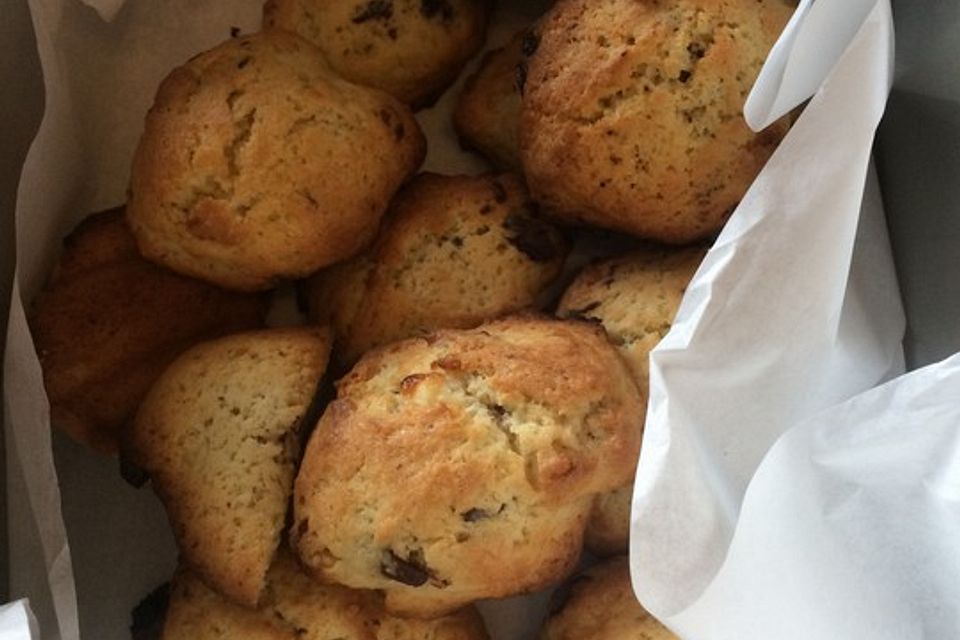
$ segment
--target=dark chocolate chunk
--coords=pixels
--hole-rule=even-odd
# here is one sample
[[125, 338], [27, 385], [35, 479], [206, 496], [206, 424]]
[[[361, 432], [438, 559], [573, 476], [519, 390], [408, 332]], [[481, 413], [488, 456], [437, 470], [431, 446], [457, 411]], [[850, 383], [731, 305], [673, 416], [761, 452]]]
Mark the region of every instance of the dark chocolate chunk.
[[383, 575], [392, 580], [411, 586], [418, 587], [427, 583], [430, 578], [430, 574], [427, 568], [421, 551], [416, 550], [410, 553], [406, 560], [398, 556], [390, 549], [383, 551], [380, 568]]
[[471, 523], [490, 518], [494, 516], [498, 515], [504, 511], [507, 505], [502, 503], [498, 510], [494, 513], [482, 508], [472, 508], [460, 514], [462, 519], [466, 522]]
[[693, 59], [700, 59], [704, 57], [706, 50], [703, 44], [698, 42], [691, 42], [687, 47], [688, 52]]
[[504, 221], [503, 226], [507, 232], [507, 239], [513, 246], [535, 262], [548, 262], [558, 257], [561, 253], [562, 239], [558, 231], [550, 225], [525, 213], [519, 212], [512, 212]]
[[477, 508], [473, 508], [465, 512], [461, 513], [461, 518], [466, 522], [473, 523], [490, 517], [490, 513], [483, 509]]
[[686, 83], [690, 78], [692, 74], [689, 70], [683, 69], [685, 70], [681, 70], [678, 76], [678, 80], [682, 83]]
[[240, 35], [241, 31], [240, 27], [233, 26], [231, 27], [230, 28], [230, 37], [232, 38], [236, 38]]
[[352, 19], [352, 23], [360, 24], [370, 20], [379, 19], [386, 20], [392, 17], [393, 13], [392, 0], [371, 0], [364, 6], [358, 6], [357, 11]]
[[488, 404], [487, 409], [494, 419], [498, 424], [502, 422], [508, 411], [502, 405], [496, 404]]

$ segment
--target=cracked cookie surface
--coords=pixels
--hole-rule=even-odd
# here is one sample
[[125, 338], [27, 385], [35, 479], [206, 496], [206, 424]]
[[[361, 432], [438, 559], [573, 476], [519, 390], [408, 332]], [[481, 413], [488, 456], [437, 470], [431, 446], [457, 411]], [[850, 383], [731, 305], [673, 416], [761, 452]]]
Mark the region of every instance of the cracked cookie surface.
[[568, 218], [664, 242], [687, 243], [719, 230], [790, 126], [787, 116], [758, 134], [751, 131], [743, 121], [742, 108], [767, 54], [796, 5], [788, 0], [559, 0], [537, 28], [536, 45], [525, 63], [520, 133], [521, 154], [527, 182], [535, 198]]
[[265, 583], [265, 576], [282, 535], [300, 451], [300, 430], [326, 367], [330, 344], [327, 330], [300, 327], [243, 333], [198, 345], [178, 358], [157, 381], [139, 411], [126, 448], [131, 460], [147, 473], [166, 510], [183, 561], [208, 584], [235, 602], [250, 606], [257, 604]]
[[282, 279], [302, 277], [355, 253], [371, 240], [391, 197], [423, 160], [426, 142], [408, 107], [386, 94], [341, 80], [324, 62], [313, 46], [292, 34], [279, 31], [235, 38], [194, 58], [171, 73], [160, 86], [133, 162], [127, 218], [144, 256], [180, 272], [238, 290], [268, 289]]
[[417, 108], [430, 103], [455, 79], [464, 63], [483, 45], [489, 10], [488, 0], [269, 0], [264, 7], [263, 27], [282, 29], [296, 33], [315, 44], [338, 73], [350, 81], [380, 89]]
[[[645, 400], [648, 394], [649, 380], [649, 353], [669, 331], [687, 286], [705, 255], [705, 248], [693, 247], [679, 250], [648, 247], [623, 256], [591, 265], [582, 271], [562, 296], [557, 311], [558, 317], [596, 322], [601, 325], [628, 365]], [[600, 556], [627, 552], [633, 484], [632, 475], [629, 481], [614, 491], [598, 495], [591, 511], [586, 533], [586, 542], [589, 549]]]
[[630, 475], [639, 445], [642, 399], [626, 367], [598, 328], [582, 323], [523, 316], [503, 319], [469, 331], [448, 331], [391, 345], [367, 354], [338, 385], [338, 398], [327, 408], [308, 445], [295, 486], [292, 538], [302, 560], [317, 577], [357, 588], [384, 589], [388, 610], [415, 616], [434, 616], [481, 598], [500, 597], [534, 590], [564, 578], [579, 557], [585, 521], [593, 495], [620, 486]]
[[569, 246], [558, 229], [540, 217], [520, 178], [512, 174], [473, 176], [444, 176], [426, 173], [417, 177], [396, 196], [373, 246], [356, 258], [319, 272], [304, 284], [303, 290], [310, 317], [320, 325], [331, 325], [336, 336], [335, 359], [350, 366], [370, 348], [444, 328], [466, 329], [506, 314], [537, 307], [539, 296], [560, 273]]

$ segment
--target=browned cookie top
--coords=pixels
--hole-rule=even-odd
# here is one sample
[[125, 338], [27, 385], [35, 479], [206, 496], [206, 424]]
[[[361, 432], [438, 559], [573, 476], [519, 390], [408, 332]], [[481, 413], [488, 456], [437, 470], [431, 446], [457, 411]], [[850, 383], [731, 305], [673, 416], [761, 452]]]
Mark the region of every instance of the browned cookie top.
[[426, 142], [408, 108], [386, 94], [339, 79], [311, 44], [287, 32], [273, 31], [230, 40], [188, 61], [164, 79], [150, 113], [133, 164], [127, 218], [145, 256], [176, 270], [232, 288], [249, 290], [269, 288], [282, 278], [302, 277], [359, 251], [373, 236], [392, 195], [422, 162]]
[[558, 229], [540, 216], [521, 181], [516, 175], [448, 176], [421, 174], [402, 190], [393, 202], [373, 248], [351, 260], [319, 272], [303, 286], [311, 317], [320, 324], [331, 324], [337, 337], [336, 356], [341, 363], [352, 364], [370, 348], [442, 328], [470, 328], [488, 320], [538, 305], [538, 297], [561, 270], [568, 246]]
[[230, 292], [192, 278], [184, 277], [147, 261], [138, 252], [136, 243], [124, 221], [122, 208], [87, 217], [65, 240], [59, 262], [47, 285], [34, 302], [30, 322], [43, 370], [46, 392], [51, 405], [51, 423], [76, 439], [100, 451], [112, 453], [152, 383], [178, 354], [200, 341], [262, 325], [267, 301], [263, 296]]
[[620, 485], [630, 476], [639, 445], [641, 398], [624, 364], [599, 330], [587, 324], [528, 317], [512, 317], [467, 331], [442, 331], [430, 337], [409, 340], [371, 352], [338, 384], [338, 398], [329, 406], [310, 440], [295, 486], [293, 538], [302, 560], [318, 577], [355, 587], [384, 589], [389, 610], [420, 616], [436, 615], [480, 598], [505, 596], [540, 588], [563, 578], [579, 557], [585, 520], [593, 495]]
[[268, 0], [264, 7], [264, 26], [295, 32], [315, 44], [338, 73], [348, 80], [381, 89], [416, 108], [430, 103], [456, 78], [462, 66], [482, 45], [485, 35], [489, 0]]
[[743, 104], [771, 46], [793, 11], [794, 3], [785, 0], [560, 0], [544, 18], [528, 50], [521, 116], [521, 151], [525, 174], [534, 196], [572, 219], [671, 243], [686, 243], [718, 231], [788, 129], [788, 119], [784, 118], [759, 134], [749, 130], [742, 117]]

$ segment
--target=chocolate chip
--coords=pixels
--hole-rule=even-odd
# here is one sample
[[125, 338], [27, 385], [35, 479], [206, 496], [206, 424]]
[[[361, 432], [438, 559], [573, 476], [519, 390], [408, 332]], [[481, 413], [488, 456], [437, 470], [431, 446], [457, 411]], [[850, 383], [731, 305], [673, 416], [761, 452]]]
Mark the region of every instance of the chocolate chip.
[[482, 508], [472, 508], [460, 514], [462, 519], [466, 522], [471, 523], [490, 518], [503, 512], [506, 508], [506, 504], [501, 504], [500, 508], [494, 513]]
[[371, 0], [364, 6], [358, 6], [357, 11], [352, 19], [352, 23], [360, 24], [370, 20], [379, 19], [385, 20], [391, 18], [393, 14], [392, 0]]
[[473, 523], [490, 517], [490, 513], [483, 509], [473, 508], [460, 514], [462, 519], [466, 522]]
[[686, 83], [690, 78], [692, 74], [689, 70], [684, 69], [679, 72], [678, 79], [680, 83]]
[[700, 59], [704, 57], [706, 50], [703, 44], [696, 42], [691, 42], [687, 47], [688, 52], [693, 59]]
[[532, 56], [538, 49], [540, 42], [540, 36], [534, 32], [529, 31], [524, 34], [522, 41], [522, 53], [526, 56]]
[[464, 243], [464, 241], [462, 237], [458, 236], [454, 236], [451, 241], [452, 243], [455, 247], [459, 248], [463, 247]]
[[241, 31], [240, 27], [233, 26], [231, 27], [230, 28], [230, 37], [232, 38], [236, 38], [240, 35]]
[[482, 215], [486, 215], [490, 213], [493, 209], [492, 206], [488, 204], [485, 204], [480, 208], [479, 213]]
[[421, 551], [417, 550], [412, 551], [406, 560], [398, 556], [390, 549], [383, 551], [380, 568], [382, 574], [389, 579], [411, 586], [418, 587], [427, 583], [430, 578], [430, 574], [427, 568]]
[[501, 405], [497, 404], [493, 404], [491, 405], [487, 405], [487, 409], [493, 418], [498, 424], [502, 422], [508, 411]]
[[424, 17], [431, 18], [440, 15], [444, 21], [450, 21], [454, 16], [454, 9], [448, 0], [421, 0], [421, 12]]
[[308, 519], [304, 519], [299, 522], [297, 529], [298, 536], [302, 536], [308, 532], [309, 528], [309, 523]]
[[249, 63], [251, 60], [251, 56], [247, 56], [243, 58], [237, 63], [237, 69], [242, 69], [246, 67]]
[[130, 632], [132, 640], [158, 640], [161, 636], [169, 601], [170, 583], [164, 583], [147, 595], [131, 612], [131, 619]]
[[562, 240], [558, 231], [550, 225], [529, 215], [519, 212], [512, 212], [504, 221], [503, 226], [507, 232], [507, 239], [513, 246], [535, 262], [548, 262], [558, 257], [561, 252]]
[[396, 28], [395, 27], [391, 27], [388, 31], [388, 35], [392, 40], [396, 40], [398, 36], [398, 32]]

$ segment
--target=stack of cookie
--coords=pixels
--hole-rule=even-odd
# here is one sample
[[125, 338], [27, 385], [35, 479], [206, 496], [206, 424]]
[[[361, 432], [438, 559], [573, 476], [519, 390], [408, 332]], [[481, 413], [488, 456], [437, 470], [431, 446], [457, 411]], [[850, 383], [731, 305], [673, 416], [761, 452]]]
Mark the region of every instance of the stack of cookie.
[[[133, 162], [125, 208], [91, 217], [67, 239], [59, 266], [33, 308], [33, 323], [55, 424], [101, 451], [116, 451], [149, 477], [168, 514], [180, 552], [163, 638], [486, 638], [474, 602], [530, 592], [562, 583], [579, 563], [584, 545], [595, 556], [619, 556], [575, 582], [568, 603], [545, 623], [543, 638], [671, 638], [631, 597], [626, 566], [632, 486], [645, 418], [649, 352], [666, 333], [705, 250], [788, 128], [786, 120], [753, 134], [742, 121], [741, 104], [793, 6], [786, 0], [560, 0], [535, 23], [483, 58], [459, 96], [452, 122], [464, 146], [487, 157], [496, 171], [471, 177], [418, 173], [428, 144], [413, 113], [439, 98], [483, 44], [490, 10], [485, 0], [267, 0], [262, 32], [231, 39], [176, 68], [161, 84]], [[294, 281], [306, 316], [281, 329], [264, 327], [270, 291]], [[631, 248], [583, 267], [588, 226], [610, 235], [605, 245]]]

